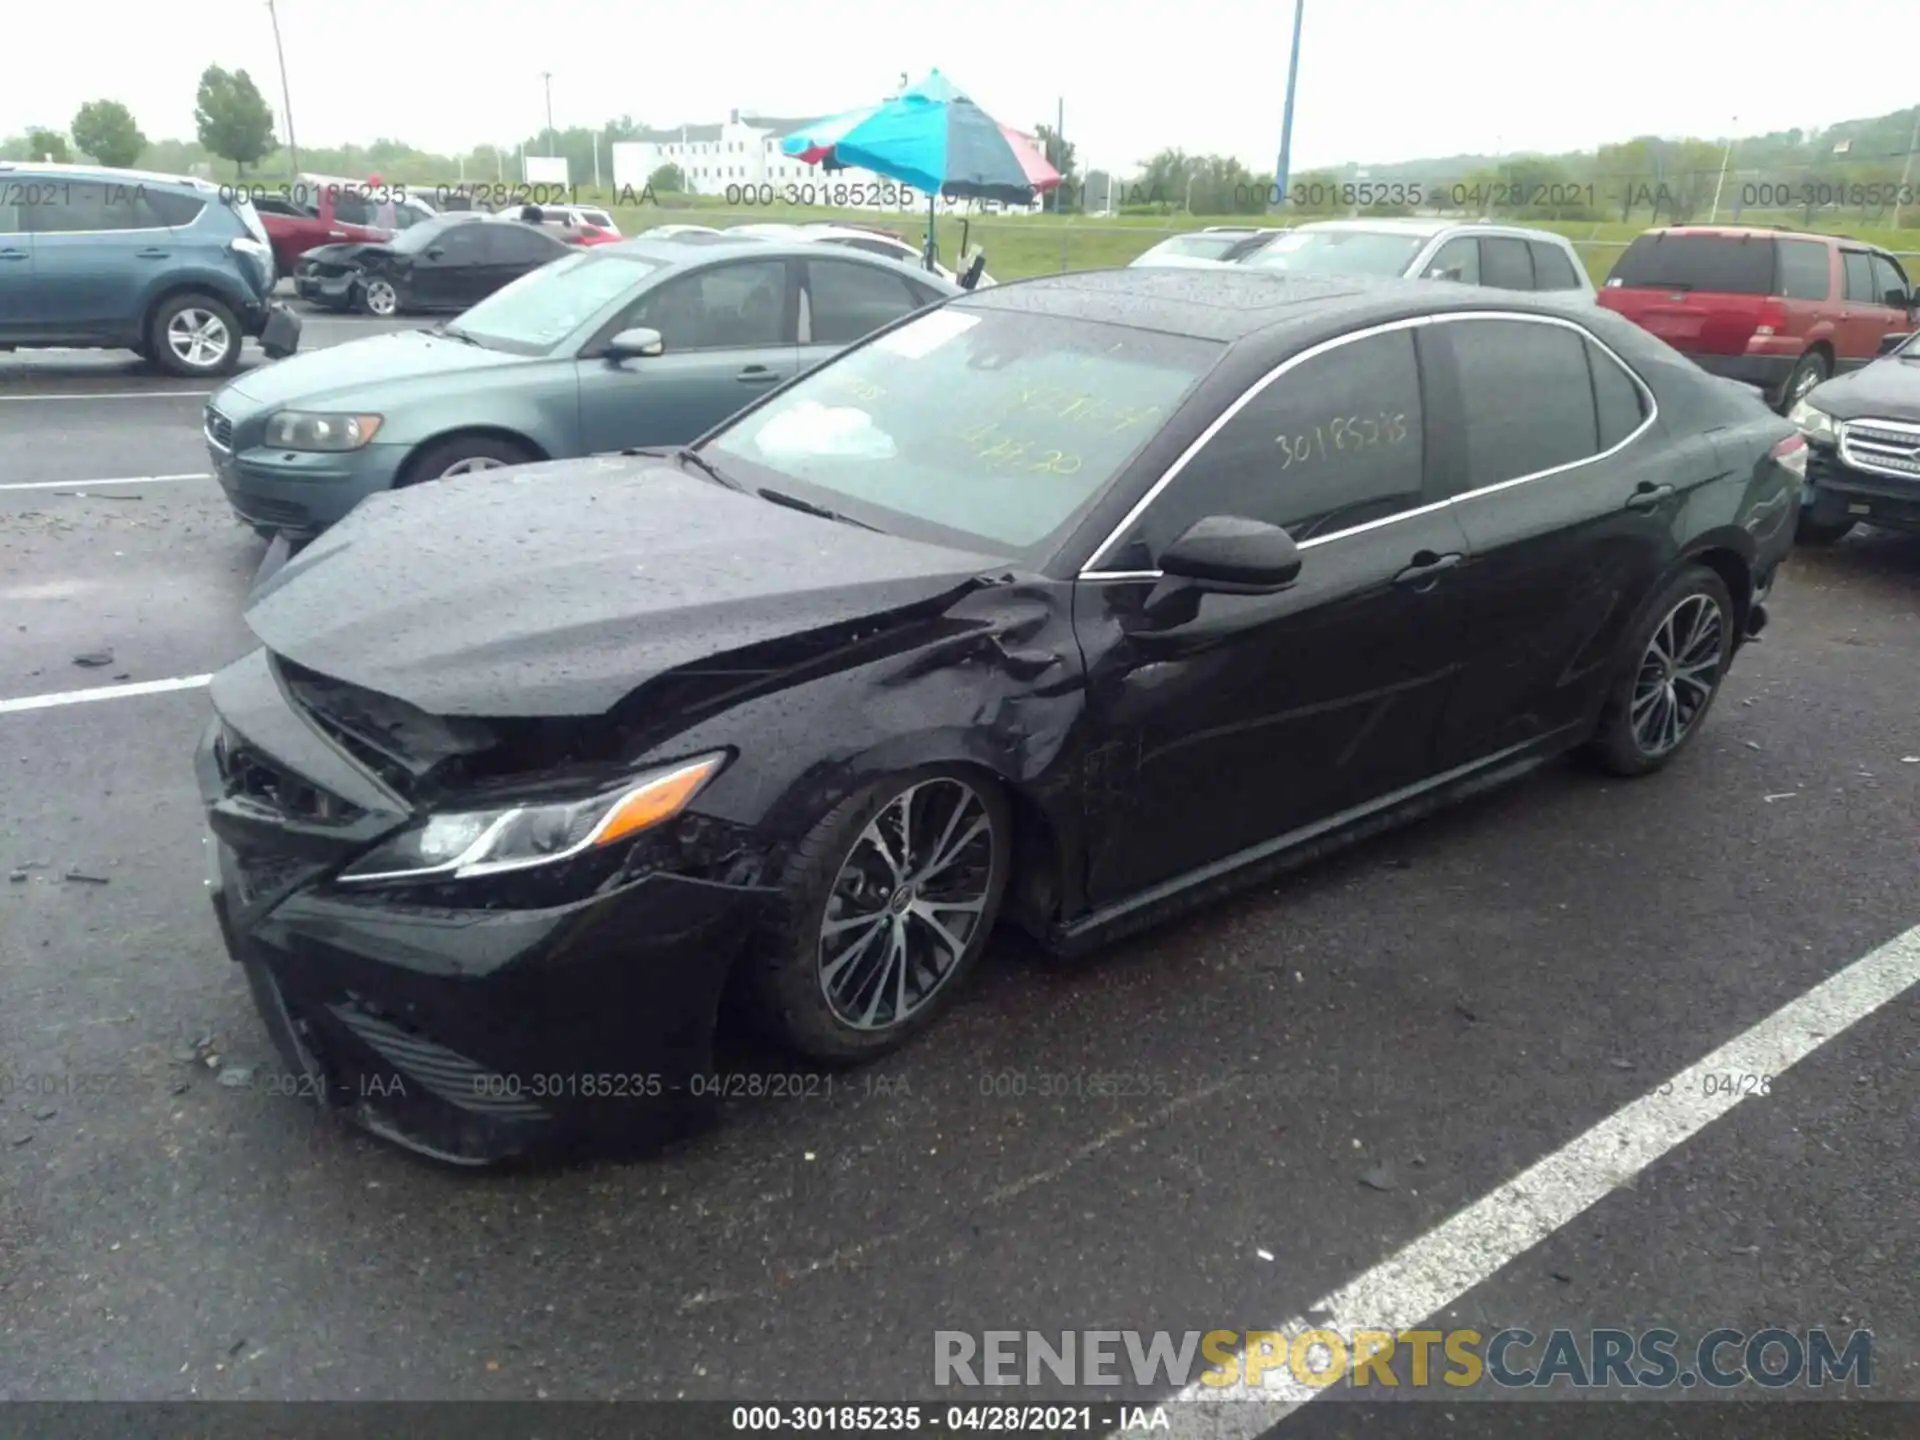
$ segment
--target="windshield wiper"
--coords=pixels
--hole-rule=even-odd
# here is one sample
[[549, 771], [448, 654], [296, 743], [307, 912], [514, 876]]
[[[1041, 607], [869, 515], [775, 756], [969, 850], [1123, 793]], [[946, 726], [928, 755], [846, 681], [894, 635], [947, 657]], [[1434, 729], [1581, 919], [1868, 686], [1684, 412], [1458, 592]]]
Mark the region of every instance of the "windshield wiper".
[[[680, 446], [662, 452], [683, 465], [697, 470], [718, 484], [737, 491], [744, 491], [745, 487], [739, 482], [723, 474], [709, 461], [687, 446]], [[633, 451], [625, 453], [639, 454], [645, 451]]]
[[470, 334], [456, 328], [446, 321], [429, 328], [429, 333], [441, 338], [450, 338], [479, 348], [480, 343]]
[[880, 528], [798, 497], [767, 488], [761, 488], [755, 492], [760, 498], [779, 505], [821, 518], [846, 524], [878, 533]]

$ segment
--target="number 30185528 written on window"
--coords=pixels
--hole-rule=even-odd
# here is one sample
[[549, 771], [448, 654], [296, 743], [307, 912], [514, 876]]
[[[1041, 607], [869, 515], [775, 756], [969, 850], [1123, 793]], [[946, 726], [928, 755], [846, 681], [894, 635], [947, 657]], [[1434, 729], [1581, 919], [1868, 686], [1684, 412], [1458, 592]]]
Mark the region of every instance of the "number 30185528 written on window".
[[1296, 434], [1280, 434], [1274, 438], [1282, 456], [1281, 470], [1343, 454], [1353, 454], [1404, 443], [1408, 437], [1407, 415], [1403, 412], [1393, 413], [1383, 411], [1376, 414], [1335, 417]]

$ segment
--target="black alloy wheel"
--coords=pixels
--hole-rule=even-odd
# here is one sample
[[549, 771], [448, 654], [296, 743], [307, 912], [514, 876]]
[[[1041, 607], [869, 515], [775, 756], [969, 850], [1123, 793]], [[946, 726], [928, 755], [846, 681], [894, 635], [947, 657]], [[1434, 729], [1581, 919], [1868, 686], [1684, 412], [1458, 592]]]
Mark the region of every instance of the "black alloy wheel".
[[1623, 777], [1647, 774], [1666, 765], [1698, 732], [1724, 678], [1734, 647], [1735, 609], [1723, 578], [1705, 566], [1692, 566], [1673, 579], [1649, 609], [1649, 616], [1633, 633], [1589, 753], [1604, 768]]
[[938, 767], [891, 777], [834, 807], [796, 848], [784, 887], [786, 901], [748, 965], [746, 996], [763, 1028], [804, 1056], [831, 1064], [859, 1061], [892, 1051], [944, 1011], [986, 947], [1005, 887], [1011, 844], [1010, 812], [1002, 792], [986, 777], [958, 768]]

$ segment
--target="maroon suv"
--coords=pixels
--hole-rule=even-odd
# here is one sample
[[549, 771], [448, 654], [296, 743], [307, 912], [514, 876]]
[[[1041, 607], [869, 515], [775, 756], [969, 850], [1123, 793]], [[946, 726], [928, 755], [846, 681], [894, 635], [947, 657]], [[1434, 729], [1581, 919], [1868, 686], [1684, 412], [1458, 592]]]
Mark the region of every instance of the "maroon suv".
[[1888, 252], [1847, 238], [1756, 227], [1684, 226], [1649, 230], [1634, 240], [1618, 261], [1598, 296], [1599, 303], [1642, 326], [1711, 372], [1759, 387], [1782, 412], [1823, 380], [1873, 362], [1886, 335], [1913, 330], [1916, 296], [1899, 262]]

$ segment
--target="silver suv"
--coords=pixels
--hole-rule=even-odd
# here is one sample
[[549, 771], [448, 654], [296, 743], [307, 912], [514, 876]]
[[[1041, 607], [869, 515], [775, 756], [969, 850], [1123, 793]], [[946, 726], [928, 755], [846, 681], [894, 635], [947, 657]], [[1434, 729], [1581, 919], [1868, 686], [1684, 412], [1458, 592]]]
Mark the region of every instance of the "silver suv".
[[1518, 291], [1552, 292], [1592, 301], [1596, 291], [1577, 253], [1564, 237], [1542, 230], [1481, 221], [1458, 222], [1435, 219], [1356, 219], [1307, 223], [1277, 237], [1237, 263], [1253, 268], [1312, 274], [1356, 274], [1444, 280]]

